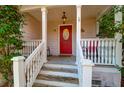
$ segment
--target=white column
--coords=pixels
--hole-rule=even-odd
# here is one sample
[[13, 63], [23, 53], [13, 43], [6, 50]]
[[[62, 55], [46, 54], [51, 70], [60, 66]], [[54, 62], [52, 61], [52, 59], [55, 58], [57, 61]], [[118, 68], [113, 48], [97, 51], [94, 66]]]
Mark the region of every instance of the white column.
[[115, 60], [116, 64], [121, 67], [122, 65], [122, 43], [120, 41], [122, 38], [122, 34], [118, 33], [115, 34], [116, 44], [116, 52], [115, 57], [116, 55]]
[[44, 53], [45, 51], [44, 56], [44, 61], [47, 62], [47, 10], [44, 6], [42, 9], [41, 7], [42, 17], [42, 40], [44, 43], [45, 48], [44, 49]]
[[[122, 39], [122, 35], [120, 33], [116, 33], [115, 36], [116, 41], [117, 39], [116, 48], [116, 64], [120, 66], [122, 66], [122, 60], [121, 62], [122, 58], [122, 43], [119, 41]], [[122, 12], [120, 10], [119, 12], [115, 12], [115, 25], [121, 24], [122, 22]], [[116, 6], [121, 9], [123, 7], [121, 6]]]
[[25, 87], [26, 86], [25, 73], [25, 68], [24, 59], [26, 59], [22, 56], [20, 56], [12, 58], [13, 64], [13, 71], [14, 83], [14, 87]]
[[[115, 22], [116, 26], [118, 23], [122, 23], [122, 13], [123, 12], [119, 11], [117, 13], [115, 9]], [[120, 9], [123, 7], [121, 5], [116, 7], [118, 7], [118, 9]]]
[[78, 60], [79, 56], [78, 57], [80, 50], [79, 52], [78, 48], [80, 44], [81, 36], [81, 5], [77, 5], [76, 8], [77, 11], [75, 12], [77, 13], [76, 20], [76, 64], [78, 64]]

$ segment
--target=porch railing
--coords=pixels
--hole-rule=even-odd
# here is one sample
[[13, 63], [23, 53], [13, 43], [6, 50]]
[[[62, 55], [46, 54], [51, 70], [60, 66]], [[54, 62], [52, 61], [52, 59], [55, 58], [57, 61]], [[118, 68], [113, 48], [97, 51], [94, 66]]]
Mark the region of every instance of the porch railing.
[[81, 45], [83, 53], [84, 58], [86, 59], [90, 59], [92, 60], [94, 64], [105, 65], [114, 65], [116, 64], [115, 60], [116, 62], [115, 57], [116, 59], [116, 39], [112, 38], [113, 39], [96, 39], [90, 38], [88, 39], [82, 39], [81, 41]]
[[21, 54], [26, 57], [28, 57], [34, 50], [41, 42], [41, 40], [25, 40], [23, 44], [23, 49], [21, 50]]
[[14, 87], [22, 87], [26, 86], [27, 87], [31, 87], [33, 84], [37, 76], [40, 71], [41, 67], [42, 67], [44, 62], [45, 62], [45, 49], [44, 51], [45, 46], [44, 42], [39, 41], [37, 42], [41, 42], [40, 44], [38, 43], [40, 45], [35, 45], [37, 46], [34, 50], [34, 52], [32, 48], [32, 50], [29, 50], [33, 52], [29, 52], [31, 53], [26, 59], [27, 60], [24, 60], [25, 58], [23, 56], [15, 57], [11, 60], [13, 60], [13, 64], [14, 78]]
[[26, 82], [26, 86], [28, 86], [28, 87], [32, 86], [40, 70], [43, 65], [44, 61], [44, 57], [45, 53], [44, 54], [44, 49], [45, 45], [44, 47], [44, 42], [40, 43], [39, 45], [32, 53], [25, 61], [25, 70]]

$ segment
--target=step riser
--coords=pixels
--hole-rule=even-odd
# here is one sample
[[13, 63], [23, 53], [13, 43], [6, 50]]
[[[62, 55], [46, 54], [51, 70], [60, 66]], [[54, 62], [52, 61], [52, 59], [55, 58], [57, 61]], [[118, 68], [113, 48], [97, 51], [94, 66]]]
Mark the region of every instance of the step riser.
[[61, 87], [78, 87], [78, 84], [65, 83], [61, 82], [54, 81], [50, 81], [46, 80], [48, 81], [44, 80], [36, 80], [35, 83], [38, 83], [52, 86]]
[[42, 71], [38, 74], [44, 75], [57, 76], [61, 77], [65, 77], [78, 78], [78, 74], [71, 73], [61, 72], [49, 71]]

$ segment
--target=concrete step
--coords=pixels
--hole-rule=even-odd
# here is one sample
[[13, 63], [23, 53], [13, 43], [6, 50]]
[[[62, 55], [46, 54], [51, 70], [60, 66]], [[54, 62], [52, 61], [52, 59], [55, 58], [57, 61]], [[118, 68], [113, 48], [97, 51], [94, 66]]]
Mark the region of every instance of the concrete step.
[[35, 82], [35, 86], [37, 87], [36, 83], [37, 84], [42, 84], [50, 86], [63, 87], [78, 87], [80, 85], [77, 84], [69, 83], [57, 81], [53, 81], [45, 80], [38, 80], [38, 78]]
[[57, 68], [53, 68], [45, 67], [43, 66], [42, 70], [50, 71], [48, 70], [53, 71], [65, 72], [74, 73], [78, 73], [78, 70], [76, 69], [67, 69]]
[[56, 64], [51, 64], [47, 63], [43, 65], [43, 67], [40, 72], [36, 79], [35, 84], [34, 82], [33, 87], [75, 87], [79, 86], [78, 74], [77, 70], [77, 66], [76, 65], [72, 65]]
[[44, 67], [48, 68], [57, 69], [72, 69], [73, 71], [73, 69], [77, 70], [77, 66], [75, 65], [70, 65], [58, 64], [53, 64], [48, 63], [44, 64]]
[[64, 77], [77, 78], [78, 78], [78, 74], [74, 73], [64, 72], [55, 71], [45, 70], [41, 70], [39, 74], [44, 75], [55, 76]]

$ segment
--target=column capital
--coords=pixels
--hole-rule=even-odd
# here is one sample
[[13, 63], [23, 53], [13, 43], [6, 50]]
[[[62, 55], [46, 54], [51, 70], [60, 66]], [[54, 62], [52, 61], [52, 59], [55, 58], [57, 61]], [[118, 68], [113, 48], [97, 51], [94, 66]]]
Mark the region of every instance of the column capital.
[[41, 12], [48, 12], [46, 7], [42, 7], [41, 10]]
[[77, 8], [81, 8], [83, 6], [81, 5], [76, 5]]

